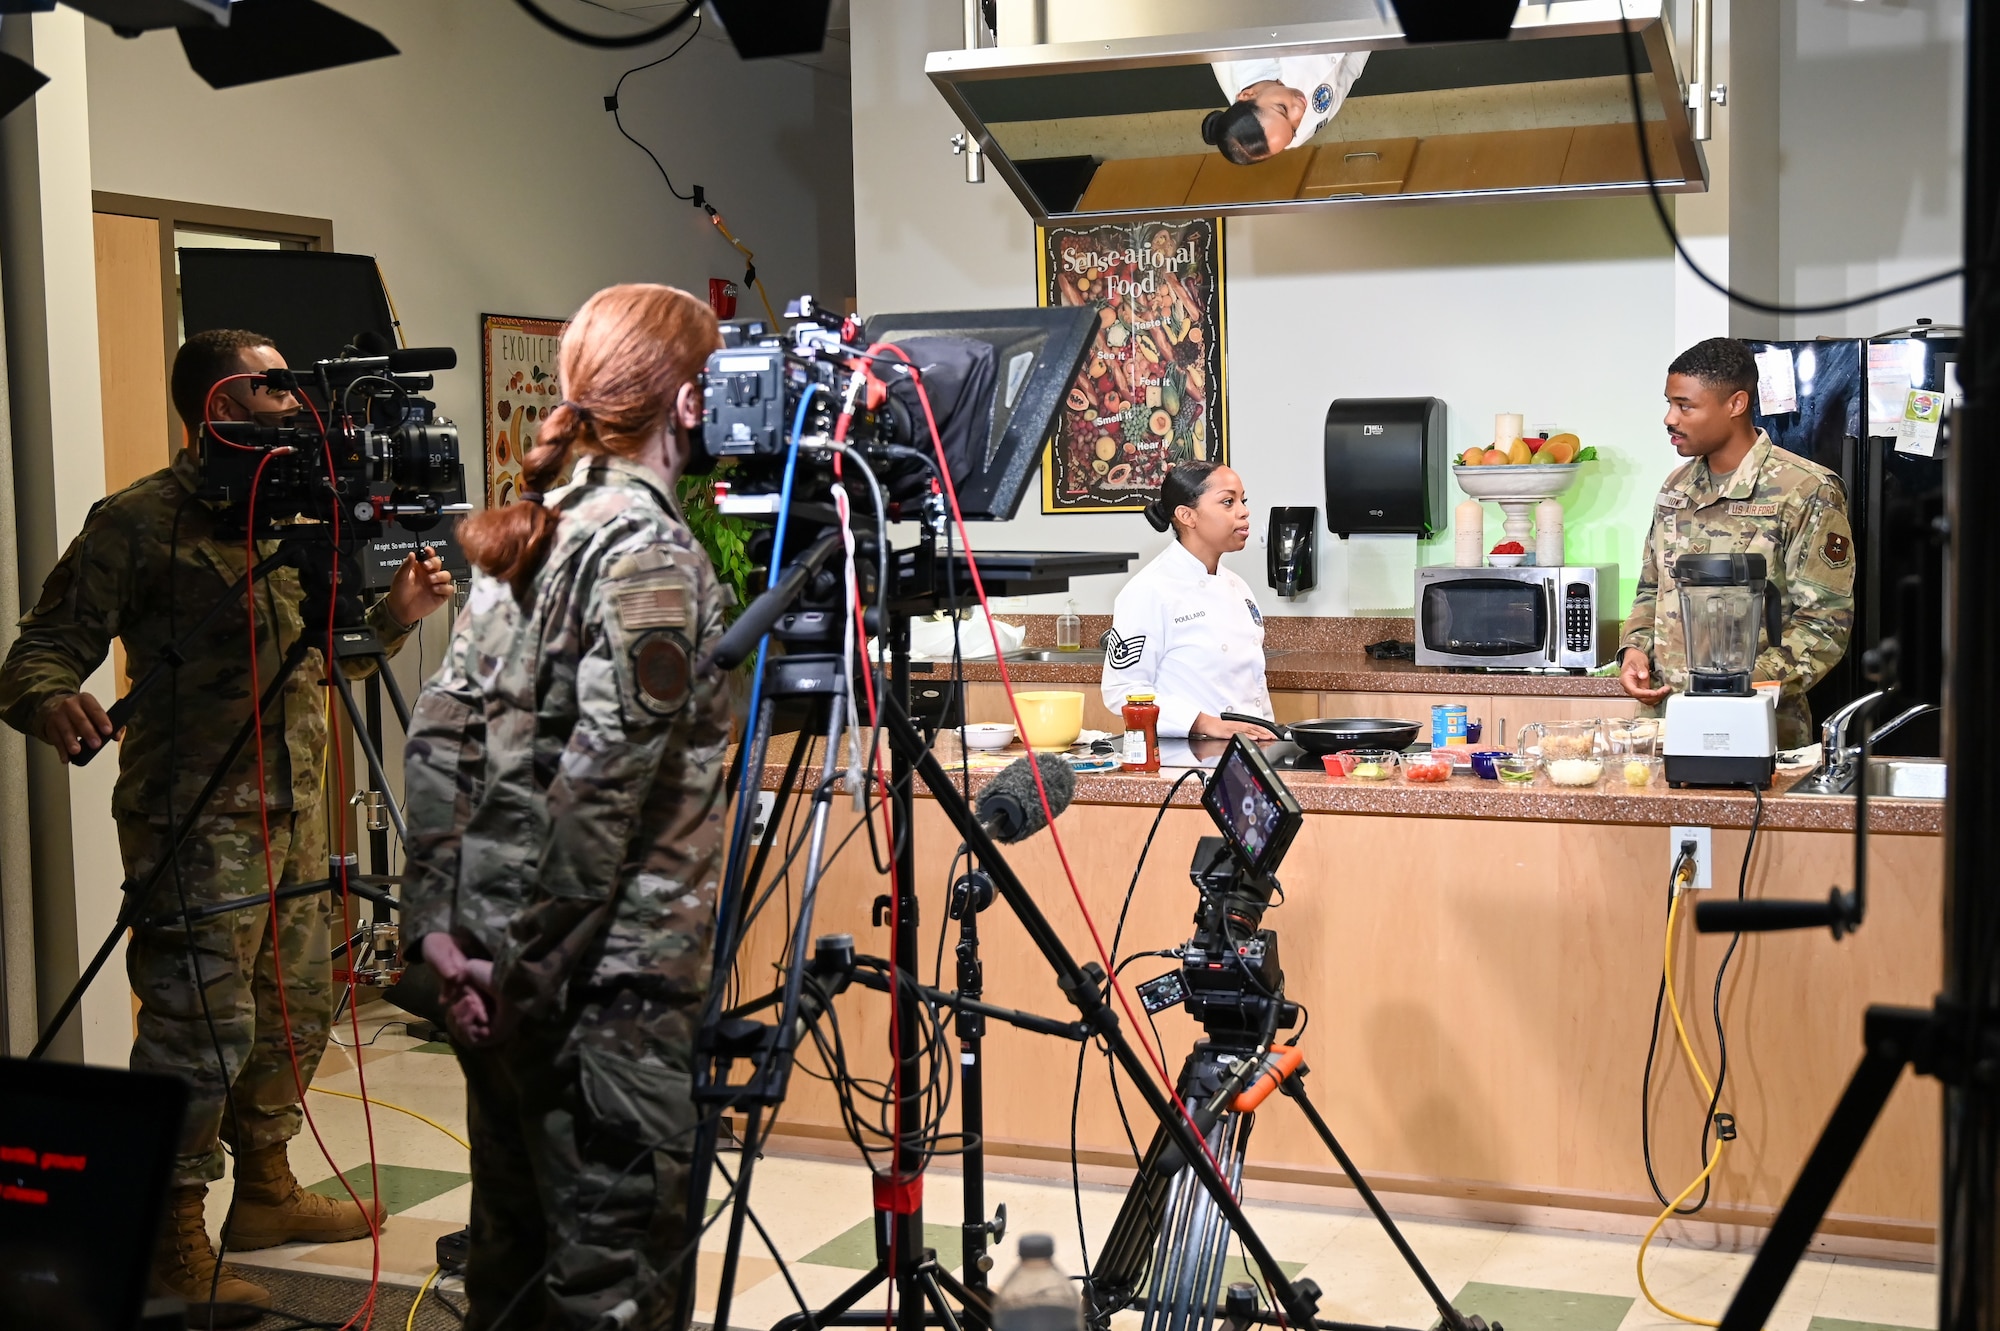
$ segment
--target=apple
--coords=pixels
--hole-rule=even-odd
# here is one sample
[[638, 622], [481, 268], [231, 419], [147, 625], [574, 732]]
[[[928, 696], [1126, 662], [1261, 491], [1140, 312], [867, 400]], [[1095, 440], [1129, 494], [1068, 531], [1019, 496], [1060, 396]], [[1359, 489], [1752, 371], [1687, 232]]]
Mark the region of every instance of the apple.
[[1484, 465], [1505, 465], [1509, 463], [1509, 457], [1507, 453], [1495, 448], [1489, 448], [1484, 455]]
[[1485, 449], [1475, 446], [1467, 449], [1460, 459], [1460, 465], [1475, 466], [1482, 465], [1485, 459]]
[[1525, 438], [1531, 453], [1539, 453], [1546, 442], [1546, 436], [1532, 436]]

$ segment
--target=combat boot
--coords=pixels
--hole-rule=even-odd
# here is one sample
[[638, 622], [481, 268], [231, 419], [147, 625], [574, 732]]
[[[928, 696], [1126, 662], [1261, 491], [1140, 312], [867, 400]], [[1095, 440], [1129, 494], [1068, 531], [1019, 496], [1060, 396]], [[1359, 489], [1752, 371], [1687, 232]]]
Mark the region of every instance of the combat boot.
[[[152, 1265], [150, 1294], [154, 1297], [175, 1296], [187, 1303], [187, 1326], [226, 1328], [256, 1323], [273, 1303], [269, 1291], [243, 1278], [235, 1268], [223, 1264], [217, 1277], [217, 1259], [205, 1227], [205, 1184], [171, 1189], [167, 1225]], [[209, 1304], [212, 1281], [215, 1306]]]
[[[333, 1243], [365, 1237], [370, 1233], [370, 1217], [351, 1200], [306, 1192], [300, 1187], [289, 1165], [285, 1142], [237, 1154], [234, 1168], [235, 1201], [224, 1235], [228, 1249], [255, 1250], [287, 1242]], [[370, 1201], [377, 1225], [381, 1219], [380, 1205]]]

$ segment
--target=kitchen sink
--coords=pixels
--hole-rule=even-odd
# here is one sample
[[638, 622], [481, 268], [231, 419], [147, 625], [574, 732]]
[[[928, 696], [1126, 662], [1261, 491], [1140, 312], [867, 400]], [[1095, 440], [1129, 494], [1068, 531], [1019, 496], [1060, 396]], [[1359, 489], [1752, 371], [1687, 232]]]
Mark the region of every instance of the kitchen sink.
[[[1941, 758], [1873, 757], [1867, 771], [1869, 796], [1942, 800], [1946, 792], [1946, 766]], [[1852, 785], [1830, 790], [1818, 788], [1810, 779], [1791, 790], [1792, 795], [1809, 798], [1852, 798]]]
[[1026, 662], [1069, 663], [1093, 665], [1102, 665], [1106, 656], [1103, 650], [1093, 648], [1073, 650], [1047, 649], [1028, 649], [1008, 653], [1007, 658], [1009, 662]]
[[1946, 793], [1946, 767], [1942, 759], [1910, 758], [1873, 758], [1868, 769], [1868, 791], [1870, 795], [1942, 800]]

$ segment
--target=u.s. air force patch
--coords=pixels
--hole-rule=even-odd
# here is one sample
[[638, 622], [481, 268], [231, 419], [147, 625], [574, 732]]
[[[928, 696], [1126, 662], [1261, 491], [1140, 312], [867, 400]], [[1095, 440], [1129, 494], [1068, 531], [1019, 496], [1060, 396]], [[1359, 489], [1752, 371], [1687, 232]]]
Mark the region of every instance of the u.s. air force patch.
[[678, 713], [688, 702], [691, 678], [690, 649], [682, 635], [670, 629], [655, 629], [640, 636], [630, 649], [637, 700], [650, 714], [665, 717]]
[[1823, 560], [1829, 568], [1838, 569], [1846, 567], [1850, 561], [1852, 552], [1852, 541], [1847, 535], [1834, 531], [1830, 531], [1825, 534], [1820, 553]]

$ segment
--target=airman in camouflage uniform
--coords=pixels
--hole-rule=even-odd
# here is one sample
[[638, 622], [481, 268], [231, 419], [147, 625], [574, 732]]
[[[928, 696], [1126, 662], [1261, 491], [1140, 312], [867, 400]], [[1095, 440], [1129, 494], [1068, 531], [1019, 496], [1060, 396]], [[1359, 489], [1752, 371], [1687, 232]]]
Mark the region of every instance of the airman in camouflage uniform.
[[[0, 670], [0, 720], [71, 755], [101, 737], [66, 730], [61, 717], [103, 716], [81, 688], [118, 638], [125, 648], [127, 676], [139, 679], [218, 602], [234, 596], [163, 683], [139, 699], [120, 742], [113, 808], [128, 885], [144, 880], [167, 850], [172, 820], [185, 818], [253, 705], [243, 593], [231, 590], [246, 568], [245, 542], [218, 534], [218, 510], [197, 496], [196, 457], [184, 448], [173, 463], [99, 502], [43, 586]], [[275, 954], [269, 907], [256, 906], [195, 921], [192, 928], [139, 926], [128, 941], [127, 973], [140, 1004], [130, 1066], [187, 1079], [192, 1091], [173, 1172], [169, 1230], [155, 1267], [155, 1287], [206, 1305], [215, 1260], [201, 1215], [201, 1193], [224, 1172], [219, 1137], [233, 1148], [238, 1199], [227, 1240], [231, 1247], [261, 1247], [295, 1238], [355, 1238], [369, 1231], [357, 1206], [299, 1191], [285, 1149], [302, 1125], [298, 1086], [311, 1081], [325, 1047], [332, 1008], [329, 894], [282, 901], [277, 910]], [[263, 718], [263, 797], [254, 742], [244, 748], [181, 849], [178, 872], [164, 875], [138, 915], [143, 920], [211, 902], [266, 893], [265, 817], [268, 813], [271, 863], [280, 886], [327, 877], [323, 765], [327, 732], [321, 651], [312, 647]], [[290, 566], [259, 576], [254, 589], [259, 684], [268, 687], [294, 642], [326, 631], [303, 623], [301, 574]], [[367, 614], [387, 650], [395, 651], [410, 631], [382, 599]], [[283, 365], [266, 338], [224, 333], [256, 369]], [[268, 1303], [268, 1293], [225, 1269], [217, 1302]], [[363, 660], [342, 667], [357, 679], [375, 667]], [[441, 604], [448, 590], [416, 604], [415, 614]], [[280, 1014], [280, 971], [292, 1042]], [[259, 542], [259, 559], [277, 552], [277, 542]], [[200, 964], [201, 989], [192, 984], [191, 960]], [[414, 556], [399, 579], [418, 578]], [[230, 1075], [218, 1069], [218, 1041]]]
[[1815, 740], [1804, 693], [1844, 655], [1854, 618], [1854, 544], [1841, 483], [1831, 471], [1773, 444], [1761, 429], [1748, 455], [1732, 475], [1718, 479], [1702, 456], [1677, 469], [1659, 492], [1631, 613], [1626, 622], [1622, 646], [1649, 654], [1654, 679], [1680, 692], [1688, 683], [1687, 641], [1672, 563], [1681, 554], [1756, 553], [1765, 557], [1768, 580], [1781, 597], [1782, 641], [1759, 651], [1752, 678], [1782, 683], [1776, 724], [1780, 748], [1800, 747]]
[[473, 1182], [468, 1327], [487, 1326], [527, 1280], [539, 1281], [513, 1319], [518, 1326], [592, 1327], [623, 1303], [633, 1327], [664, 1326], [676, 1305], [694, 1112], [689, 1088], [693, 1035], [706, 985], [722, 839], [722, 772], [729, 731], [725, 681], [692, 665], [723, 628], [720, 586], [658, 472], [612, 455], [580, 458], [574, 482], [545, 497], [556, 526], [542, 565], [522, 591], [479, 573], [444, 664], [419, 696], [405, 757], [412, 856], [403, 927], [412, 947], [443, 931], [469, 956], [488, 959], [499, 1010], [491, 1039], [460, 1049], [468, 1090]]

